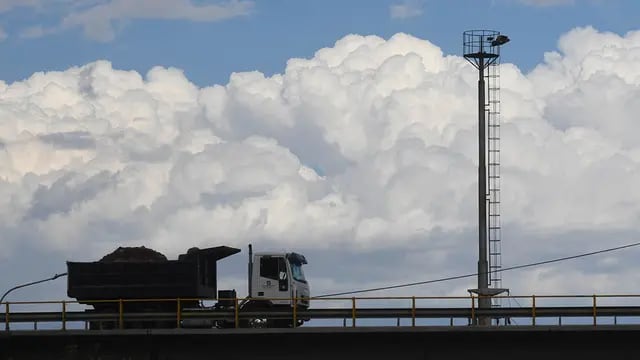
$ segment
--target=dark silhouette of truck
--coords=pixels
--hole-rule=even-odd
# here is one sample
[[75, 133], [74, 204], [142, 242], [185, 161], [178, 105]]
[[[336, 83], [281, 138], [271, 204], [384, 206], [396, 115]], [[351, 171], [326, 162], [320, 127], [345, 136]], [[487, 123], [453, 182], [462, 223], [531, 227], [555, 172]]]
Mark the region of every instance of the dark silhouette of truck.
[[[279, 310], [306, 309], [309, 305], [309, 287], [302, 270], [302, 265], [307, 263], [304, 256], [294, 253], [253, 253], [249, 245], [248, 297], [238, 302], [236, 290], [217, 290], [217, 262], [229, 256], [239, 253], [241, 249], [225, 246], [219, 246], [204, 249], [192, 248], [174, 260], [169, 260], [162, 254], [144, 247], [121, 247], [95, 262], [67, 262], [68, 281], [66, 294], [80, 303], [92, 306], [88, 311], [96, 315], [98, 319], [90, 322], [90, 329], [137, 328], [209, 327], [236, 327], [235, 318], [213, 321], [176, 321], [178, 314], [187, 311], [202, 313], [224, 311], [228, 312], [243, 311], [259, 312], [264, 315], [239, 322], [238, 327], [269, 327], [298, 326], [308, 319], [286, 320], [268, 320], [268, 313]], [[213, 306], [204, 306], [205, 300], [218, 300]]]

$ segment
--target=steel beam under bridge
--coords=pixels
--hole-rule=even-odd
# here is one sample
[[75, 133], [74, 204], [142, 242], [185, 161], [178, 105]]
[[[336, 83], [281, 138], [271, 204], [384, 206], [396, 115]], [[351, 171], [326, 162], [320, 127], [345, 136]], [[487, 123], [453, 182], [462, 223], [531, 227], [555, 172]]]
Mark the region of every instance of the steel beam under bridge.
[[[600, 325], [596, 327], [581, 325], [577, 326], [559, 326], [461, 327], [393, 327], [329, 328], [265, 329], [198, 329], [79, 331], [16, 331], [0, 332], [0, 359], [70, 359], [126, 359], [137, 360], [204, 359], [221, 358], [225, 359], [336, 360], [370, 359], [425, 360], [489, 359], [498, 356], [502, 358], [546, 360], [555, 359], [637, 359], [640, 355], [640, 325]], [[494, 353], [478, 354], [477, 344], [496, 344]]]

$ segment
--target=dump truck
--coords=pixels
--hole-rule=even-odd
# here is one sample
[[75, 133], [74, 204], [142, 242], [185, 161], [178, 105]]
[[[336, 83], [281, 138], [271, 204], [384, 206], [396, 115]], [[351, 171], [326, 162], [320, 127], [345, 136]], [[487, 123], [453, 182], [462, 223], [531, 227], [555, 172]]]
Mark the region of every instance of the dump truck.
[[[121, 247], [97, 261], [89, 262], [77, 262], [67, 261], [67, 295], [79, 303], [90, 306], [86, 311], [92, 313], [89, 329], [141, 328], [210, 327], [224, 328], [239, 327], [297, 327], [309, 320], [302, 317], [270, 318], [270, 314], [296, 313], [309, 307], [310, 289], [302, 267], [308, 262], [303, 255], [293, 252], [270, 252], [254, 253], [250, 244], [247, 280], [248, 296], [238, 300], [236, 289], [218, 291], [217, 262], [242, 251], [234, 247], [220, 246], [202, 249], [195, 247], [178, 256], [178, 260], [171, 260], [157, 251], [144, 247]], [[206, 315], [224, 313], [228, 315], [221, 319]], [[253, 313], [251, 319], [238, 314]]]

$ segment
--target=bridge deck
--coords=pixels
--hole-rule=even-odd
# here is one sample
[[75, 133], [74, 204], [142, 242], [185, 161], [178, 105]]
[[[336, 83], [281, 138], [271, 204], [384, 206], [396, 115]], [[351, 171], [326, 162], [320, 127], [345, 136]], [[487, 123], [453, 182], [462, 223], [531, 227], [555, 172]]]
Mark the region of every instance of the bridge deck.
[[577, 326], [565, 326], [435, 327], [359, 327], [353, 328], [331, 327], [312, 327], [289, 329], [175, 329], [87, 331], [79, 330], [55, 331], [14, 331], [0, 332], [0, 359], [34, 359], [53, 358], [61, 360], [100, 358], [117, 360], [124, 359], [140, 360], [207, 359], [219, 357], [229, 359], [303, 359], [307, 360], [378, 359], [442, 359], [451, 360], [477, 358], [479, 345], [500, 341], [500, 355], [518, 359], [558, 359], [577, 358], [584, 360], [609, 358], [624, 359], [637, 359], [640, 325], [606, 325], [596, 326], [581, 325]]

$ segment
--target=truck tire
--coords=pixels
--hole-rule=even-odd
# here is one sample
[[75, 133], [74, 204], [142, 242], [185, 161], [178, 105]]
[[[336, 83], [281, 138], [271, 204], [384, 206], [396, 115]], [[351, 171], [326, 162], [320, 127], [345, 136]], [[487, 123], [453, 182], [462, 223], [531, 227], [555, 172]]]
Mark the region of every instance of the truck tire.
[[[271, 309], [272, 305], [265, 301], [249, 301], [241, 307], [240, 311], [255, 312], [261, 312], [266, 315]], [[247, 319], [240, 319], [239, 323], [239, 327], [244, 328], [265, 328], [269, 327], [271, 321], [266, 317], [258, 317]]]

